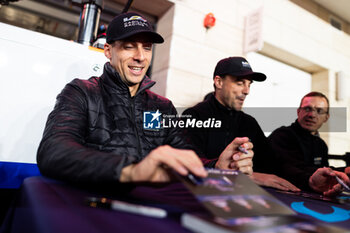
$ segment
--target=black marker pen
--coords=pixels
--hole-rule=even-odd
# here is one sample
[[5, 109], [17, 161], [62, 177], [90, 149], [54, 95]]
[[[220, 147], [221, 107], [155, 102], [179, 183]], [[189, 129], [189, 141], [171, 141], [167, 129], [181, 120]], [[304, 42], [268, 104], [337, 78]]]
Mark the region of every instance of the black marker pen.
[[[240, 145], [238, 148], [239, 151], [245, 154], [248, 154], [249, 153], [248, 150]], [[250, 142], [251, 142], [250, 138], [249, 141]]]
[[245, 154], [248, 154], [248, 150], [241, 146], [239, 146], [238, 149], [239, 151]]
[[187, 173], [189, 174], [186, 176], [193, 184], [198, 185], [202, 184], [203, 183], [203, 179], [191, 173]]
[[342, 180], [337, 176], [335, 176], [335, 177], [337, 181], [346, 191], [350, 191], [350, 189], [348, 185], [347, 186], [343, 180]]

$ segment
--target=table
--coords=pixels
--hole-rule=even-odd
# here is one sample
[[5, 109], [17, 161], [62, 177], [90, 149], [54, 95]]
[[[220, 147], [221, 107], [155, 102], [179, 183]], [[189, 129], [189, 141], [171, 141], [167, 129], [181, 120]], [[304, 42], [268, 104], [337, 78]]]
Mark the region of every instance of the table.
[[[179, 224], [179, 217], [182, 212], [198, 212], [205, 211], [181, 183], [176, 183], [153, 186], [146, 186], [140, 185], [136, 187], [132, 185], [119, 187], [102, 188], [90, 187], [79, 188], [62, 182], [43, 177], [30, 177], [25, 180], [20, 190], [19, 195], [14, 206], [10, 210], [2, 227], [2, 232], [60, 233], [69, 232], [99, 233], [120, 232], [190, 232]], [[88, 207], [84, 202], [85, 198], [90, 196], [94, 196], [99, 197], [104, 196], [116, 199], [130, 200], [166, 209], [170, 215], [166, 218], [160, 219], [104, 209]], [[332, 207], [342, 208], [350, 217], [350, 205], [344, 205], [317, 200], [313, 200], [308, 198], [279, 193], [272, 189], [266, 189], [272, 194], [290, 206], [294, 203], [304, 202], [304, 206], [313, 211], [325, 214], [332, 212]], [[328, 223], [350, 229], [350, 220], [348, 219], [338, 222], [330, 222]], [[315, 220], [315, 218], [309, 215], [299, 213], [300, 216]], [[121, 189], [127, 190], [121, 194]]]
[[350, 229], [350, 202], [349, 195], [345, 204], [338, 203], [334, 201], [329, 201], [319, 200], [312, 198], [304, 197], [308, 195], [321, 196], [316, 194], [304, 192], [304, 196], [300, 196], [292, 195], [277, 191], [274, 189], [268, 188], [264, 188], [274, 196], [290, 207], [300, 216], [304, 218], [309, 219], [313, 221], [319, 221], [328, 224], [332, 224], [346, 229]]
[[[9, 212], [2, 227], [2, 232], [27, 232], [54, 233], [73, 232], [77, 233], [82, 232], [86, 233], [130, 232], [189, 232], [180, 226], [177, 213], [193, 209], [200, 211], [204, 210], [198, 204], [194, 197], [183, 187], [181, 183], [170, 184], [154, 187], [145, 186], [133, 187], [119, 187], [130, 190], [127, 193], [119, 194], [118, 187], [112, 188], [110, 190], [82, 189], [58, 181], [43, 177], [31, 177], [24, 180], [24, 181], [15, 205]], [[173, 216], [163, 219], [142, 216], [104, 209], [93, 208], [88, 206], [84, 203], [85, 198], [91, 196], [113, 196], [117, 199], [124, 198], [137, 199], [143, 202], [154, 203], [158, 203], [158, 207], [166, 209], [173, 213]], [[177, 203], [176, 207], [165, 203]]]

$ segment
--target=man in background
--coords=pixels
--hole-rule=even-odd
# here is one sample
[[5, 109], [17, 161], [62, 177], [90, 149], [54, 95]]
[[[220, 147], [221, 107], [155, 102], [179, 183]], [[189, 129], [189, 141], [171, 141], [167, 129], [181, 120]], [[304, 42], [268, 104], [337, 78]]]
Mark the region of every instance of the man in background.
[[[278, 156], [282, 168], [281, 176], [290, 181], [299, 187], [306, 190], [313, 190], [319, 192], [330, 192], [329, 186], [334, 187], [335, 194], [340, 188], [334, 176], [340, 176], [347, 184], [349, 180], [345, 173], [334, 171], [329, 167], [328, 158], [328, 148], [326, 144], [320, 137], [318, 131], [321, 127], [329, 118], [329, 100], [325, 95], [319, 92], [310, 92], [303, 97], [297, 112], [298, 119], [288, 127], [283, 126], [273, 131], [269, 138], [272, 147]], [[324, 181], [328, 185], [323, 185]]]
[[192, 128], [187, 128], [187, 133], [191, 141], [194, 145], [206, 167], [211, 167], [225, 169], [237, 169], [231, 163], [234, 158], [227, 160], [227, 157], [223, 157], [222, 153], [228, 145], [238, 137], [248, 137], [253, 144], [253, 150], [254, 154], [252, 179], [258, 184], [272, 187], [284, 190], [299, 191], [299, 189], [289, 182], [277, 176], [279, 173], [279, 165], [275, 163], [275, 157], [273, 152], [268, 145], [268, 141], [256, 120], [251, 116], [241, 111], [244, 101], [250, 91], [250, 86], [253, 81], [263, 81], [267, 78], [263, 73], [253, 72], [247, 60], [242, 57], [229, 57], [219, 61], [216, 66], [213, 77], [215, 92], [207, 97], [204, 101], [184, 111], [183, 115], [189, 115], [193, 118], [204, 120], [214, 118], [222, 122], [221, 127], [217, 129], [211, 128], [202, 129]]

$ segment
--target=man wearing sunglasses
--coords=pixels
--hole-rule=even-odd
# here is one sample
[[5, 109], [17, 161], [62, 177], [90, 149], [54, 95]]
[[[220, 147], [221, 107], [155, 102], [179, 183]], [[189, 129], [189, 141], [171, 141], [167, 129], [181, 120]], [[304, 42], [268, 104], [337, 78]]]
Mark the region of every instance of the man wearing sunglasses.
[[269, 141], [279, 157], [283, 173], [281, 176], [300, 188], [306, 190], [311, 190], [329, 195], [335, 194], [341, 191], [341, 186], [336, 182], [335, 175], [342, 179], [348, 184], [349, 179], [344, 172], [335, 171], [329, 168], [328, 159], [328, 148], [326, 144], [320, 137], [318, 131], [321, 127], [329, 118], [329, 102], [327, 97], [323, 94], [319, 92], [310, 92], [302, 98], [300, 105], [297, 111], [297, 120], [288, 127], [283, 126], [275, 130], [269, 137]]

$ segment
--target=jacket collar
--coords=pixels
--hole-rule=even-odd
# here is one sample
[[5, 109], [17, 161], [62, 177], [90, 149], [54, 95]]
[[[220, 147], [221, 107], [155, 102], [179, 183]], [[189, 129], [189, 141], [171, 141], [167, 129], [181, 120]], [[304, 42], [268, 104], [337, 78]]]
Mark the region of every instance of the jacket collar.
[[[108, 91], [111, 93], [116, 93], [126, 95], [130, 94], [129, 88], [122, 80], [118, 72], [113, 68], [109, 62], [107, 62], [104, 66], [104, 71], [101, 77], [102, 80], [105, 85], [108, 86]], [[156, 82], [152, 80], [149, 77], [145, 76], [144, 77], [141, 82], [138, 90], [135, 96], [152, 87]]]
[[311, 132], [303, 128], [302, 128], [297, 119], [296, 119], [294, 123], [292, 123], [291, 127], [292, 127], [297, 131], [301, 133], [306, 136], [309, 136], [314, 137], [312, 136], [320, 137], [318, 130], [317, 133], [315, 135], [311, 134]]
[[215, 105], [221, 112], [228, 114], [236, 114], [238, 111], [234, 109], [229, 109], [221, 104], [216, 98], [215, 96], [215, 92], [213, 93], [208, 97], [208, 101], [209, 101]]

